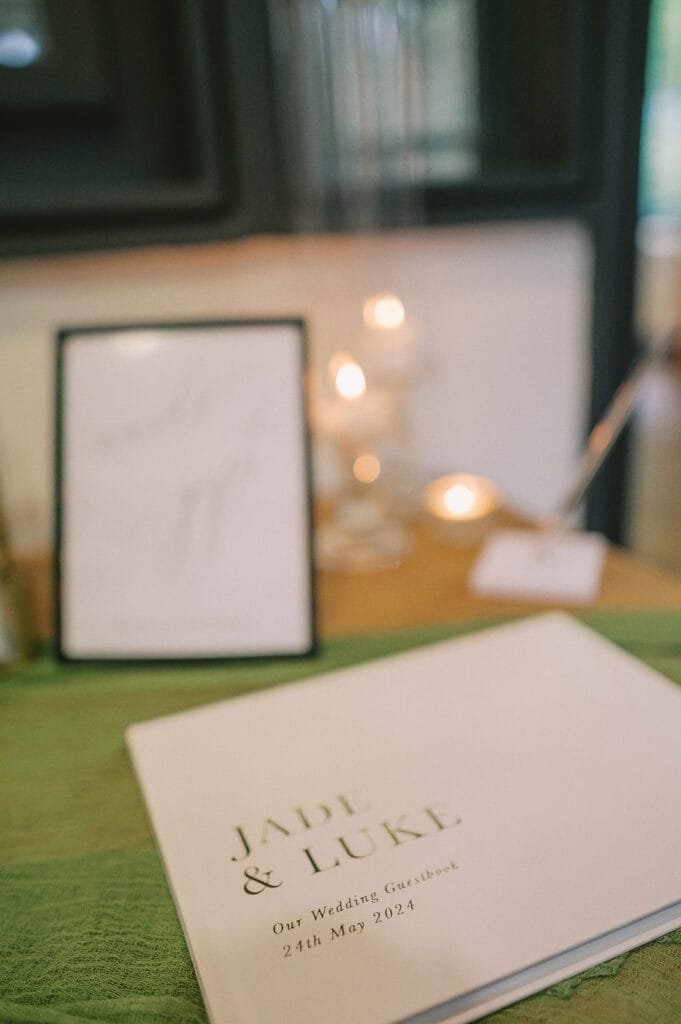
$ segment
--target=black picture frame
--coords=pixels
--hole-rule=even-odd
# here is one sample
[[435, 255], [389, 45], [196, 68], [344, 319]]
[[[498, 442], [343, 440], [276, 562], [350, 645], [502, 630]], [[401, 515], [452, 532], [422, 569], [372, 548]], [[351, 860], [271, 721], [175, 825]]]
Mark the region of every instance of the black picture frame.
[[310, 438], [305, 388], [307, 350], [305, 321], [294, 317], [84, 326], [60, 329], [56, 342], [55, 512], [55, 629], [57, 657], [63, 661], [161, 663], [310, 655], [316, 651]]

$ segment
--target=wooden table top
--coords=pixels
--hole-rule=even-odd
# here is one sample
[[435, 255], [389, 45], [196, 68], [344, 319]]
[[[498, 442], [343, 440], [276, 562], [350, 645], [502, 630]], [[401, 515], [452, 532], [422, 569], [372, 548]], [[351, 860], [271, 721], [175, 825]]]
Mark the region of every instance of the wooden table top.
[[[459, 547], [444, 543], [433, 535], [426, 524], [417, 520], [414, 526], [414, 545], [411, 553], [398, 568], [375, 572], [347, 573], [324, 571], [318, 573], [318, 600], [319, 632], [322, 637], [414, 626], [524, 614], [568, 605], [555, 605], [478, 597], [469, 590], [468, 580], [481, 546]], [[600, 594], [590, 608], [607, 610], [624, 609], [681, 609], [681, 578], [655, 569], [623, 550], [611, 546], [608, 550]]]
[[[480, 547], [459, 547], [444, 543], [432, 534], [426, 524], [417, 520], [413, 525], [413, 549], [398, 568], [367, 572], [318, 571], [317, 576], [317, 608], [319, 633], [322, 638], [415, 626], [525, 614], [559, 606], [479, 597], [470, 592], [467, 581]], [[610, 547], [607, 553], [601, 590], [597, 600], [589, 607], [606, 610], [625, 609], [681, 609], [681, 578], [654, 568], [621, 549]], [[38, 636], [47, 637], [53, 634], [51, 560], [46, 554], [17, 559], [17, 564], [27, 595], [30, 617]]]

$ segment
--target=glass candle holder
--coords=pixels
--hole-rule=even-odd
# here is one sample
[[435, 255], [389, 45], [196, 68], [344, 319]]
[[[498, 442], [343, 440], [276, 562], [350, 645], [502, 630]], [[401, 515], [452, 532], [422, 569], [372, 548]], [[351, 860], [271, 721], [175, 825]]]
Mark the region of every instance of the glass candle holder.
[[363, 571], [397, 567], [412, 547], [412, 534], [406, 523], [410, 477], [409, 447], [402, 406], [402, 394], [387, 387], [367, 382], [360, 364], [348, 353], [340, 353], [331, 360], [330, 368], [334, 371], [335, 396], [318, 402], [314, 422], [317, 437], [331, 444], [336, 460], [336, 483], [330, 498], [329, 518], [318, 526], [316, 540], [317, 564], [322, 568], [346, 571]]

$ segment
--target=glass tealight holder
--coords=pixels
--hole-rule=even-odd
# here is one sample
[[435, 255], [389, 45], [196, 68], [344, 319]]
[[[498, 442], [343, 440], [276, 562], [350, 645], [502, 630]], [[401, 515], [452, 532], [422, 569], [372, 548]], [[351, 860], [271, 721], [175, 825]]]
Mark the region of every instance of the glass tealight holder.
[[313, 423], [318, 438], [330, 446], [335, 457], [335, 484], [329, 499], [328, 517], [319, 524], [316, 534], [316, 559], [320, 568], [343, 571], [367, 571], [397, 567], [412, 548], [412, 534], [407, 524], [411, 480], [408, 438], [403, 422], [401, 395], [386, 387], [367, 384], [359, 364], [346, 353], [346, 361], [337, 363], [335, 372], [336, 396], [318, 402]]

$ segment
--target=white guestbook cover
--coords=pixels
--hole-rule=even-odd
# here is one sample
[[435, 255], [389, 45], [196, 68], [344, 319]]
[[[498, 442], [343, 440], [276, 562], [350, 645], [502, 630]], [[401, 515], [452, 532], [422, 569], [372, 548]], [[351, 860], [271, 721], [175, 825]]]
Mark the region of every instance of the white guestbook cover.
[[131, 727], [127, 737], [213, 1024], [266, 1022], [385, 1024], [423, 1013], [422, 1020], [468, 1021], [681, 924], [681, 689], [565, 615], [549, 614], [291, 685]]

